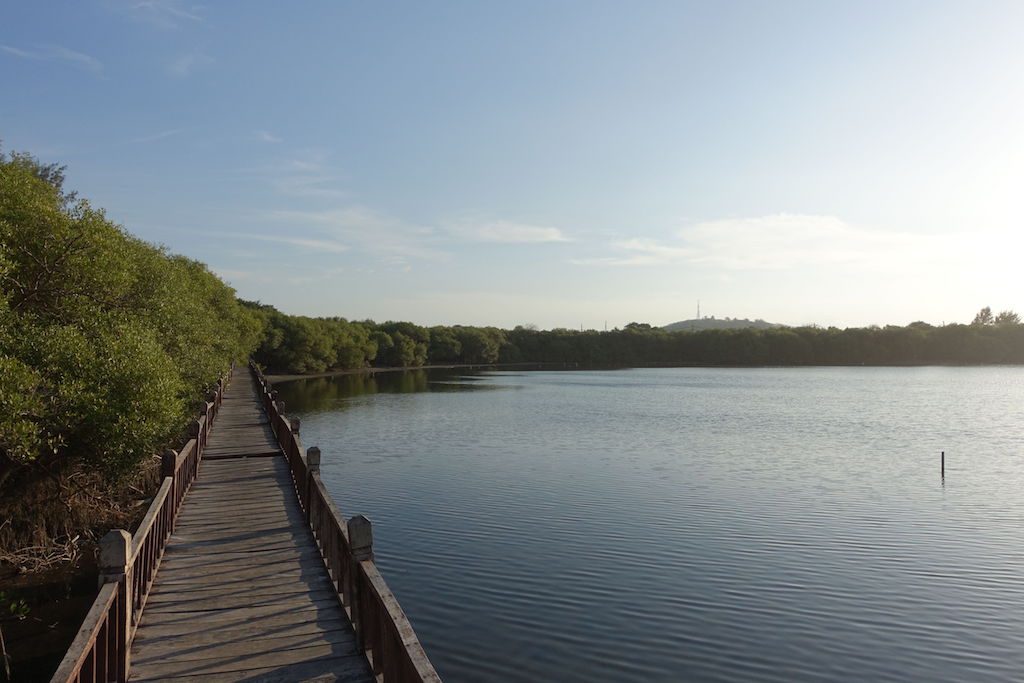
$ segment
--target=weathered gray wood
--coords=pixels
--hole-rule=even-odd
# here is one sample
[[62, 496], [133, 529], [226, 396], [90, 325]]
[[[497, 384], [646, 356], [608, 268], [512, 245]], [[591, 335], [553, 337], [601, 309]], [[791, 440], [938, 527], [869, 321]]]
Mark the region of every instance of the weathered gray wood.
[[374, 680], [365, 657], [359, 652], [354, 633], [296, 498], [289, 468], [263, 413], [252, 377], [239, 374], [227, 389], [199, 467], [199, 472], [176, 521], [133, 643], [130, 680], [274, 680], [289, 681], [315, 679], [368, 682]]
[[[296, 681], [295, 672], [289, 665], [308, 665], [319, 659], [333, 659], [332, 667], [323, 673], [346, 674], [352, 676], [366, 669], [366, 663], [362, 655], [355, 653], [351, 643], [338, 643], [325, 642], [270, 653], [240, 651], [225, 657], [206, 660], [180, 660], [171, 659], [140, 665], [133, 670], [129, 680], [162, 680], [182, 676], [201, 676], [206, 677], [216, 674], [239, 672], [250, 672], [254, 669], [264, 669], [274, 672], [284, 680]], [[352, 678], [348, 680], [368, 680], [364, 678]]]
[[[297, 581], [282, 582], [278, 580], [259, 583], [250, 582], [246, 584], [245, 592], [255, 598], [285, 594], [301, 594], [313, 591], [326, 590], [332, 588], [331, 582], [325, 578], [316, 578]], [[193, 590], [179, 590], [158, 592], [151, 595], [146, 605], [152, 605], [169, 603], [182, 604], [192, 601], [202, 601], [221, 596], [235, 596], [240, 589], [238, 585], [224, 585], [206, 586]]]
[[353, 558], [357, 561], [369, 560], [373, 560], [372, 539], [372, 525], [369, 519], [362, 515], [357, 515], [350, 518], [347, 523], [348, 534], [348, 538]]
[[165, 478], [174, 476], [176, 468], [178, 453], [172, 449], [166, 449], [162, 455], [161, 462], [161, 477]]
[[[207, 588], [235, 584], [240, 585], [268, 580], [273, 580], [276, 576], [282, 581], [306, 578], [319, 575], [320, 569], [316, 567], [301, 567], [274, 565], [269, 565], [262, 567], [255, 567], [249, 568], [241, 567], [217, 577], [217, 583], [208, 582]], [[198, 585], [195, 580], [197, 573], [182, 572], [175, 576], [161, 576], [161, 585], [169, 589], [173, 586], [175, 590], [196, 590]]]
[[130, 560], [134, 558], [141, 548], [143, 542], [156, 520], [161, 511], [160, 508], [164, 500], [170, 494], [173, 480], [170, 478], [165, 477], [145, 516], [128, 543], [131, 547], [130, 554]]
[[75, 672], [79, 670], [91, 650], [92, 644], [96, 642], [98, 632], [108, 617], [108, 613], [117, 596], [118, 590], [118, 583], [108, 583], [100, 587], [99, 594], [93, 604], [69, 649], [54, 675], [51, 681], [63, 681], [72, 680]]
[[182, 662], [232, 658], [248, 652], [250, 644], [258, 648], [261, 653], [271, 653], [323, 644], [338, 646], [341, 651], [350, 651], [354, 643], [354, 637], [350, 630], [343, 628], [343, 622], [337, 621], [333, 630], [317, 629], [304, 632], [283, 633], [279, 631], [260, 637], [238, 636], [234, 638], [219, 637], [200, 644], [196, 643], [191, 648], [183, 650], [175, 650], [156, 642], [148, 647], [145, 659], [137, 658], [133, 665], [138, 667], [149, 663]]
[[[261, 683], [295, 683], [299, 681], [306, 683], [361, 683], [371, 679], [366, 678], [367, 674], [360, 669], [362, 656], [341, 656], [339, 657], [326, 657], [298, 663], [232, 671], [212, 671], [207, 668], [200, 672], [171, 677], [165, 674], [159, 674], [147, 680], [167, 680], [176, 683], [190, 683], [194, 681], [204, 683], [226, 683], [259, 681]], [[147, 679], [137, 678], [134, 670], [129, 680], [134, 681]]]
[[[303, 620], [292, 623], [287, 623], [280, 620], [270, 621], [259, 621], [233, 628], [221, 628], [194, 633], [190, 640], [192, 646], [216, 646], [222, 643], [233, 642], [240, 640], [257, 640], [277, 636], [314, 635], [320, 633], [342, 632], [351, 637], [350, 623], [346, 618], [332, 620], [323, 620], [313, 621]], [[177, 643], [172, 639], [157, 635], [150, 634], [146, 642], [147, 656], [162, 656], [179, 652]]]
[[226, 638], [240, 632], [247, 634], [251, 638], [255, 638], [262, 634], [277, 632], [280, 628], [291, 627], [303, 624], [324, 624], [335, 621], [343, 621], [351, 626], [347, 616], [334, 618], [316, 617], [315, 612], [310, 610], [290, 610], [282, 612], [251, 616], [231, 622], [221, 622], [213, 629], [198, 629], [191, 626], [188, 621], [155, 625], [148, 628], [146, 632], [137, 633], [134, 649], [135, 653], [144, 652], [147, 643], [160, 642], [172, 644], [176, 647], [188, 646], [205, 633], [220, 633]]
[[100, 552], [99, 563], [100, 575], [99, 579], [100, 585], [117, 581], [125, 574], [131, 558], [132, 537], [127, 531], [120, 529], [115, 529], [108, 532], [100, 541]]
[[[212, 617], [238, 609], [238, 594], [221, 594], [190, 599], [147, 604], [147, 610], [167, 612], [201, 612]], [[247, 592], [246, 601], [247, 609], [255, 607], [264, 607], [275, 605], [285, 608], [292, 607], [302, 607], [335, 597], [335, 593], [329, 586], [320, 589], [261, 595], [255, 595]]]

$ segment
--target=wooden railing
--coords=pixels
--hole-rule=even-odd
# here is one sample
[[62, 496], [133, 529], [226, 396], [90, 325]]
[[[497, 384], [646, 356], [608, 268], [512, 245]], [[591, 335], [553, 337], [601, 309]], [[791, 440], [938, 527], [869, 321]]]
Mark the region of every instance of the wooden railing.
[[191, 423], [188, 441], [179, 453], [169, 450], [163, 454], [161, 465], [162, 483], [134, 535], [119, 529], [110, 531], [100, 542], [100, 591], [75, 638], [50, 683], [123, 683], [129, 677], [131, 645], [162, 556], [184, 498], [196, 476], [212, 425], [222, 403], [224, 389], [231, 376], [229, 371], [199, 408], [199, 417]]
[[345, 520], [333, 502], [320, 477], [320, 450], [314, 447], [303, 453], [299, 435], [301, 422], [296, 418], [286, 419], [285, 406], [257, 366], [249, 363], [258, 384], [262, 402], [275, 435], [287, 459], [300, 505], [317, 541], [324, 561], [342, 603], [352, 622], [360, 646], [365, 653], [375, 675], [385, 683], [440, 682], [440, 678], [430, 662], [417, 637], [410, 622], [375, 565], [372, 550], [372, 527], [369, 520], [361, 515]]

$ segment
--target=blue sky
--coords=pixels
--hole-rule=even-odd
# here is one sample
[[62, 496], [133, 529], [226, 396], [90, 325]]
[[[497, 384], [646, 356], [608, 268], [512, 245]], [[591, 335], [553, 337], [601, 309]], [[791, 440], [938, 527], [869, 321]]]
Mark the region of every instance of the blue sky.
[[635, 320], [663, 324], [692, 316], [699, 298], [704, 314], [829, 325], [967, 321], [980, 306], [1023, 309], [1021, 269], [1024, 161], [1024, 2], [580, 2], [316, 3], [81, 0], [61, 3], [5, 3], [0, 9], [0, 138], [5, 146], [68, 165], [69, 184], [135, 234], [207, 263], [245, 296], [292, 313], [466, 324], [613, 327]]

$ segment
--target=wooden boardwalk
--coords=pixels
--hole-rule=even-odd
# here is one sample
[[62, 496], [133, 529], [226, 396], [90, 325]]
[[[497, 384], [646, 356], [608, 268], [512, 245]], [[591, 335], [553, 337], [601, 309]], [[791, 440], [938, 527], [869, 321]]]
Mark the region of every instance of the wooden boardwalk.
[[258, 399], [256, 383], [249, 373], [238, 373], [226, 392], [196, 480], [177, 519], [131, 647], [130, 680], [275, 681], [374, 681], [367, 658], [358, 650], [355, 635], [297, 499], [289, 468]]

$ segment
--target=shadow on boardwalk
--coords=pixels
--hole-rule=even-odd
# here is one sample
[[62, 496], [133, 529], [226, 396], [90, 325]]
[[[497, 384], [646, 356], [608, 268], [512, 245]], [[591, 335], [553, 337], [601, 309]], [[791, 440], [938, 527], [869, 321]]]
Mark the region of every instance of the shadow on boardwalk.
[[288, 466], [267, 423], [251, 376], [240, 373], [227, 391], [197, 479], [180, 514], [168, 544], [132, 646], [130, 680], [277, 681], [321, 680], [374, 681], [366, 658], [358, 651], [355, 636], [296, 498]]

